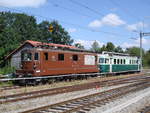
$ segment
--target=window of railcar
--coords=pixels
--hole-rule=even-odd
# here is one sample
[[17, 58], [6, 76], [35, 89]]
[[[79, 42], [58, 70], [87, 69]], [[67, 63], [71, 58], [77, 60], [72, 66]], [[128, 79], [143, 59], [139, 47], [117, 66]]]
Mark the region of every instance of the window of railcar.
[[117, 59], [117, 64], [119, 64], [119, 59]]
[[64, 61], [64, 54], [58, 54], [58, 61]]
[[104, 63], [104, 58], [99, 58], [99, 63]]
[[121, 58], [121, 64], [123, 64], [123, 60]]
[[73, 56], [73, 61], [78, 61], [78, 55], [73, 55], [72, 58]]
[[137, 59], [136, 63], [139, 64], [139, 61]]
[[129, 63], [131, 64], [131, 59]]
[[105, 61], [106, 65], [107, 64], [109, 63], [109, 59], [106, 58]]
[[117, 63], [115, 58], [114, 60], [114, 64], [116, 64]]
[[123, 62], [124, 60], [124, 64], [126, 64], [126, 60], [124, 58]]
[[98, 57], [96, 55], [95, 57], [95, 62], [99, 61], [98, 60]]
[[36, 53], [34, 55], [34, 60], [39, 60], [39, 55], [40, 54]]
[[44, 54], [44, 59], [47, 60], [48, 60], [48, 53], [46, 51]]

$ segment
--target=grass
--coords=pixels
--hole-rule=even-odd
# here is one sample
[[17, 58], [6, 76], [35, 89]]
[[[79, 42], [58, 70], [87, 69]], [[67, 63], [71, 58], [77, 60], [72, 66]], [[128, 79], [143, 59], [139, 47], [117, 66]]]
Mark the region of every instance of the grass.
[[4, 75], [7, 74], [13, 73], [15, 70], [15, 68], [14, 67], [6, 66], [2, 68], [0, 68], [0, 74]]
[[13, 83], [10, 81], [6, 82], [0, 82], [0, 87], [11, 86], [13, 86]]

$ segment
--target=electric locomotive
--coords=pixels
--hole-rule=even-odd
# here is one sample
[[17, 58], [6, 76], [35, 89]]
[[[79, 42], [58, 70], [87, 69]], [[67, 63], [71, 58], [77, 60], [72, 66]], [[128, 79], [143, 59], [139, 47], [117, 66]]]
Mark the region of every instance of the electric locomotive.
[[38, 48], [38, 47], [36, 48], [26, 49], [21, 52], [21, 69], [16, 70], [16, 75], [18, 75], [18, 77], [33, 77], [57, 75], [57, 76], [60, 75], [60, 76], [64, 74], [72, 74], [91, 73], [98, 73], [99, 71], [97, 65], [97, 55], [98, 54], [84, 51], [75, 51], [58, 49], [46, 48]]

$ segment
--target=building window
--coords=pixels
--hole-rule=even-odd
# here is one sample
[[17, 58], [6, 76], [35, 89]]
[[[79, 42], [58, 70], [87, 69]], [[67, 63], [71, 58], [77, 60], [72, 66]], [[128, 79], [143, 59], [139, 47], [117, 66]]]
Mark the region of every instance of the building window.
[[34, 55], [34, 60], [39, 60], [39, 55], [40, 54], [36, 53]]
[[78, 55], [73, 55], [73, 61], [78, 61]]
[[44, 53], [44, 59], [47, 60], [48, 60], [48, 53], [46, 53], [48, 52]]
[[58, 61], [64, 61], [64, 54], [58, 54]]
[[114, 64], [116, 64], [116, 59], [114, 59]]

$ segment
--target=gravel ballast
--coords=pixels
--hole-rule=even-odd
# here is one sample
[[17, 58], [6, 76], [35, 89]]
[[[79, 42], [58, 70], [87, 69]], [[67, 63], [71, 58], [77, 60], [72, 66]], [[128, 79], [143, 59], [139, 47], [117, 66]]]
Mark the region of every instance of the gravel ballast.
[[150, 88], [146, 88], [146, 89], [139, 91], [135, 93], [131, 93], [127, 95], [122, 97], [122, 98], [114, 100], [115, 101], [110, 102], [105, 105], [101, 107], [95, 108], [97, 109], [93, 109], [88, 113], [139, 113], [139, 111], [147, 105], [150, 105]]
[[[43, 106], [56, 103], [67, 100], [80, 97], [88, 95], [95, 93], [104, 91], [115, 88], [125, 86], [125, 85], [117, 85], [119, 86], [103, 87], [90, 89], [86, 90], [78, 91], [67, 93], [60, 94], [56, 95], [43, 97], [39, 98], [33, 99], [23, 101], [13, 102], [15, 103], [2, 104], [0, 107], [0, 111], [3, 113], [16, 113], [27, 110], [32, 109], [34, 108]], [[129, 84], [125, 84], [127, 85]]]

